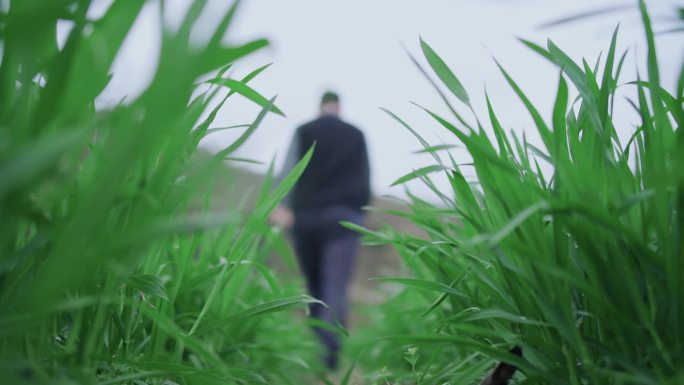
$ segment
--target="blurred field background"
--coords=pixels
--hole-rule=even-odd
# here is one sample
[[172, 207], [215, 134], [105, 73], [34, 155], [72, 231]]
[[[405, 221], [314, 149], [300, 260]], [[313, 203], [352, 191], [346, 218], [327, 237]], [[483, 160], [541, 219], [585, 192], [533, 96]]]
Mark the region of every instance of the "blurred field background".
[[[320, 90], [285, 70], [296, 84], [284, 86], [269, 75], [282, 70], [259, 57], [270, 41], [249, 35], [240, 17], [239, 1], [222, 8], [203, 0], [179, 3], [138, 0], [110, 2], [17, 0], [0, 2], [0, 383], [131, 385], [356, 383], [379, 384], [477, 384], [498, 361], [517, 366], [515, 384], [631, 384], [678, 385], [684, 378], [684, 242], [684, 157], [684, 76], [681, 38], [684, 8], [639, 1], [617, 5], [589, 20], [601, 22], [598, 53], [578, 34], [569, 48], [544, 39], [520, 40], [506, 55], [520, 56], [521, 61], [489, 61], [497, 76], [461, 65], [462, 50], [454, 42], [439, 39], [441, 22], [420, 37], [411, 30], [407, 47], [382, 56], [413, 70], [407, 75], [379, 71], [391, 85], [365, 80], [336, 84], [350, 99], [348, 114], [364, 119], [353, 96], [366, 89], [383, 89], [403, 101], [381, 110], [365, 102], [378, 116], [361, 123], [374, 144], [376, 196], [365, 227], [350, 226], [364, 235], [365, 246], [357, 264], [352, 288], [353, 318], [348, 332], [345, 367], [330, 378], [321, 365], [305, 308], [318, 300], [305, 294], [286, 233], [266, 220], [306, 168], [310, 151], [280, 184], [274, 185], [279, 163], [273, 149], [286, 142], [287, 132], [311, 113], [301, 104]], [[126, 43], [142, 28], [158, 44], [153, 52]], [[351, 72], [378, 73], [373, 55], [348, 68]], [[539, 33], [585, 24], [586, 16], [562, 20]], [[271, 85], [299, 92], [277, 99]], [[388, 2], [368, 8], [369, 15], [392, 8]], [[409, 146], [393, 143], [397, 132], [412, 140]], [[545, 63], [543, 77], [530, 62]], [[522, 357], [508, 353], [513, 346], [523, 349]], [[285, 14], [274, 9], [262, 21]], [[272, 124], [292, 112], [293, 120]], [[616, 15], [629, 15], [618, 28]], [[330, 45], [343, 54], [344, 43]]]

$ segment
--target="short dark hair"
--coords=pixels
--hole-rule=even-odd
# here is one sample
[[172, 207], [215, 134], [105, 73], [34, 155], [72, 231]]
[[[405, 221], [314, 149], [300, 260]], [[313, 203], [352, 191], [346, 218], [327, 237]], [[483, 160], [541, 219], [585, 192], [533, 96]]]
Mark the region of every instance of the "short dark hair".
[[339, 103], [339, 96], [336, 92], [328, 91], [323, 94], [323, 95], [321, 99], [321, 105], [323, 105], [331, 102], [338, 103]]

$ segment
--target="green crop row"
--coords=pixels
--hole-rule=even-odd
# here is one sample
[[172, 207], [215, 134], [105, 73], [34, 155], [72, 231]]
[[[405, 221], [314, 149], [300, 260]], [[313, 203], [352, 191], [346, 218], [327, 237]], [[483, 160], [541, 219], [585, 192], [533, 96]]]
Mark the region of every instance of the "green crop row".
[[[160, 58], [152, 81], [140, 96], [109, 109], [95, 109], [95, 99], [109, 83], [112, 63], [144, 6], [150, 2], [143, 0], [115, 1], [100, 19], [88, 19], [89, 0], [34, 1], [11, 0], [0, 14], [0, 40], [2, 47], [0, 79], [0, 384], [218, 384], [299, 383], [316, 369], [316, 343], [300, 310], [315, 300], [303, 294], [301, 283], [278, 281], [264, 259], [275, 250], [288, 250], [281, 235], [269, 227], [265, 219], [302, 173], [310, 154], [276, 187], [268, 177], [252, 210], [211, 211], [213, 183], [226, 183], [224, 162], [245, 142], [268, 113], [282, 114], [274, 104], [247, 84], [266, 68], [260, 68], [241, 79], [231, 79], [231, 64], [268, 44], [264, 39], [227, 47], [221, 42], [236, 13], [237, 1], [225, 14], [211, 37], [202, 44], [191, 43], [190, 35], [207, 1], [193, 1], [178, 30], [163, 29]], [[213, 132], [212, 122], [223, 105], [237, 97], [249, 98], [263, 109], [235, 142], [211, 157], [197, 155], [200, 140]], [[72, 26], [62, 48], [57, 45], [57, 22]]]
[[[372, 345], [357, 347], [358, 364], [373, 372], [373, 383], [476, 384], [496, 361], [510, 362], [518, 367], [515, 384], [630, 384], [671, 385], [684, 383], [684, 136], [681, 125], [684, 120], [684, 67], [673, 95], [661, 86], [654, 34], [644, 2], [640, 6], [647, 45], [645, 73], [628, 81], [620, 80], [625, 55], [616, 51], [617, 28], [608, 49], [596, 65], [575, 62], [551, 41], [545, 47], [526, 41], [522, 43], [556, 66], [559, 73], [551, 119], [547, 121], [503, 67], [500, 71], [529, 113], [543, 145], [535, 146], [513, 132], [506, 132], [493, 103], [487, 98], [488, 117], [469, 120], [450, 101], [452, 96], [468, 111], [472, 111], [470, 97], [450, 68], [426, 42], [420, 42], [426, 60], [441, 84], [432, 81], [453, 115], [444, 118], [424, 107], [425, 112], [467, 150], [478, 182], [469, 184], [447, 145], [432, 146], [396, 114], [389, 114], [413, 133], [436, 163], [405, 175], [397, 183], [421, 179], [443, 203], [436, 206], [413, 196], [407, 203], [408, 212], [393, 212], [416, 223], [428, 236], [419, 237], [388, 228], [376, 232], [357, 227], [370, 242], [394, 245], [413, 274], [409, 277], [380, 279], [388, 284], [399, 284], [407, 287], [370, 315], [374, 322], [365, 335]], [[626, 143], [619, 140], [618, 128], [614, 125], [616, 90], [624, 91], [641, 120]], [[451, 190], [439, 190], [431, 179], [438, 173], [449, 179]], [[522, 347], [522, 358], [507, 352], [514, 346]]]

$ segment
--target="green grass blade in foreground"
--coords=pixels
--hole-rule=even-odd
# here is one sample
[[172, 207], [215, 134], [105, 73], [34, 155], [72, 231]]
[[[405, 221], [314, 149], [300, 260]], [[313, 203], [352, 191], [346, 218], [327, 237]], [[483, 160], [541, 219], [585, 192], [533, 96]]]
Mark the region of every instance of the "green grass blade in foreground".
[[421, 38], [420, 43], [421, 48], [425, 57], [433, 70], [452, 93], [462, 102], [467, 105], [470, 105], [470, 99], [465, 89], [457, 78], [448, 66], [430, 46]]
[[6, 159], [0, 167], [0, 198], [9, 191], [17, 188], [22, 184], [26, 183], [39, 176], [48, 168], [54, 167], [56, 160], [63, 156], [65, 152], [83, 141], [86, 135], [85, 131], [75, 131], [67, 134], [47, 135], [43, 138], [38, 139], [29, 146], [16, 150], [9, 159]]
[[551, 148], [551, 132], [538, 111], [516, 83], [503, 67], [497, 62], [498, 67], [511, 87], [526, 107], [535, 123], [535, 124], [544, 143], [549, 151]]
[[281, 110], [260, 94], [250, 87], [245, 82], [241, 82], [233, 79], [218, 78], [209, 80], [208, 83], [222, 85], [252, 101], [262, 107], [266, 107], [268, 104], [268, 109], [281, 116], [285, 116]]
[[195, 334], [200, 334], [223, 326], [230, 323], [240, 322], [249, 318], [254, 317], [272, 312], [287, 310], [293, 307], [304, 306], [314, 303], [318, 303], [322, 304], [322, 302], [305, 295], [300, 296], [281, 298], [248, 308], [236, 314], [231, 315], [211, 323], [197, 330]]
[[436, 282], [428, 280], [413, 278], [374, 278], [373, 280], [384, 282], [390, 282], [399, 283], [403, 285], [411, 286], [427, 290], [434, 291], [442, 293], [450, 294], [466, 298], [468, 297], [465, 294], [459, 290], [443, 284]]
[[393, 186], [399, 185], [415, 179], [420, 178], [429, 174], [436, 172], [449, 170], [440, 165], [430, 165], [432, 166], [427, 166], [413, 171], [399, 178], [390, 185]]
[[243, 134], [230, 145], [224, 149], [219, 152], [216, 156], [217, 159], [222, 159], [224, 158], [238, 149], [248, 140], [261, 123], [268, 113], [274, 106], [275, 97], [265, 103], [261, 111], [253, 123], [247, 128]]
[[453, 107], [446, 96], [440, 88], [428, 74], [420, 63], [409, 53], [409, 57], [422, 74], [428, 80], [450, 111], [463, 126], [471, 130], [472, 130], [472, 126], [468, 124], [458, 111]]

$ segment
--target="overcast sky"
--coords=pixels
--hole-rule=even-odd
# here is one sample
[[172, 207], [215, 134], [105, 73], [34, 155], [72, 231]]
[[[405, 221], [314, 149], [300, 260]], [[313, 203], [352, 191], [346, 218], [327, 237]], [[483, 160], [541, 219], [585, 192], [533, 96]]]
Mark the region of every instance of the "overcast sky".
[[[430, 157], [412, 154], [421, 147], [410, 134], [378, 108], [383, 107], [395, 112], [433, 143], [456, 143], [455, 139], [409, 102], [417, 102], [449, 117], [442, 102], [408, 57], [405, 48], [424, 64], [418, 42], [419, 35], [445, 59], [467, 89], [477, 111], [486, 123], [484, 95], [486, 89], [505, 127], [527, 135], [532, 143], [537, 140], [530, 120], [522, 105], [509, 88], [494, 63], [494, 57], [507, 69], [546, 117], [550, 116], [558, 74], [558, 70], [517, 41], [517, 36], [543, 44], [550, 38], [576, 60], [585, 58], [591, 63], [608, 47], [613, 29], [620, 22], [619, 49], [630, 49], [622, 81], [635, 80], [636, 57], [643, 59], [645, 52], [643, 33], [635, 1], [597, 0], [343, 0], [244, 0], [241, 5], [237, 19], [226, 38], [227, 42], [238, 43], [263, 36], [271, 41], [270, 47], [238, 63], [233, 74], [237, 78], [264, 64], [275, 63], [250, 84], [268, 98], [278, 95], [276, 103], [288, 117], [269, 116], [237, 156], [265, 162], [264, 166], [247, 166], [253, 169], [264, 170], [273, 157], [279, 166], [295, 128], [316, 116], [318, 101], [323, 90], [332, 89], [341, 94], [343, 118], [362, 129], [368, 141], [374, 192], [378, 195], [402, 195], [402, 189], [388, 187], [397, 177], [430, 163]], [[160, 31], [158, 2], [151, 2], [144, 10], [115, 63], [113, 80], [98, 101], [101, 106], [117, 102], [125, 95], [135, 98], [149, 82], [158, 58]], [[684, 57], [682, 34], [660, 36], [657, 41], [664, 85], [671, 90]], [[218, 127], [251, 122], [259, 112], [259, 107], [233, 97], [214, 123]], [[630, 9], [547, 29], [539, 28], [543, 23], [585, 11], [621, 4], [634, 6]], [[660, 0], [649, 2], [657, 31], [671, 27], [674, 6], [684, 6], [682, 1]], [[200, 42], [224, 12], [229, 1], [210, 1], [194, 36]], [[189, 2], [185, 0], [169, 0], [165, 20], [170, 27], [178, 23]], [[618, 115], [621, 136], [628, 136], [639, 119], [624, 105]], [[210, 135], [202, 144], [205, 148], [217, 150], [229, 144], [237, 132]], [[417, 182], [410, 189], [429, 199], [430, 193]], [[101, 0], [92, 11], [93, 15], [105, 10], [109, 1]], [[458, 161], [467, 163], [468, 158], [461, 148], [454, 152]]]

